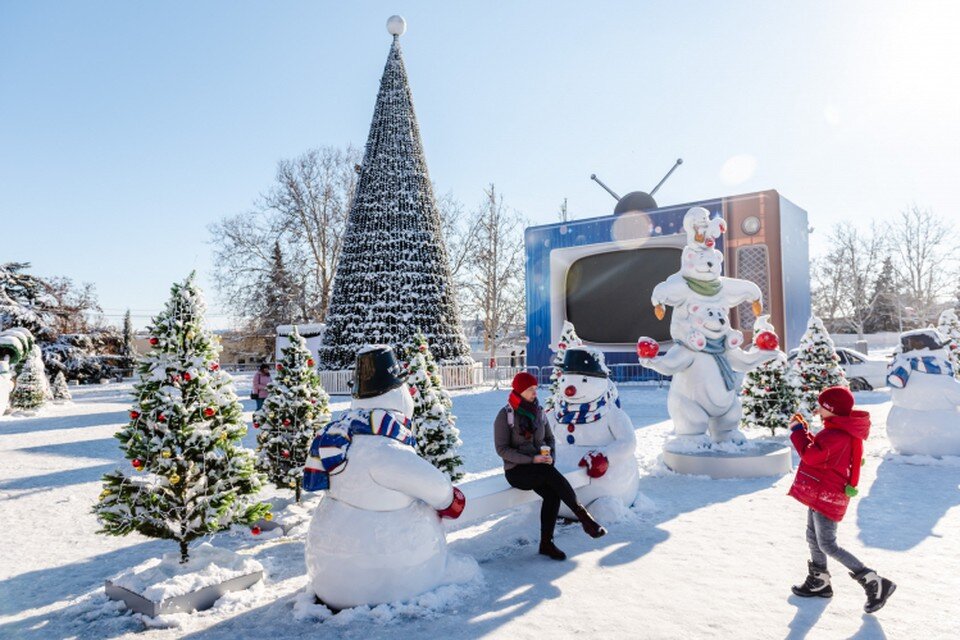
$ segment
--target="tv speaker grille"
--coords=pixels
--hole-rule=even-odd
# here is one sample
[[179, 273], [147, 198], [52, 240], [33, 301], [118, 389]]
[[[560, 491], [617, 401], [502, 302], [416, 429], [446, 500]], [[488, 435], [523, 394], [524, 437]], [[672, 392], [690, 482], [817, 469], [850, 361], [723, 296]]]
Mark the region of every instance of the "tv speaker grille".
[[[766, 245], [756, 244], [738, 248], [736, 256], [737, 260], [737, 278], [751, 281], [758, 285], [762, 293], [764, 306], [768, 307], [771, 302], [769, 279], [769, 257]], [[752, 330], [756, 317], [753, 312], [751, 303], [747, 302], [736, 307], [741, 330]]]

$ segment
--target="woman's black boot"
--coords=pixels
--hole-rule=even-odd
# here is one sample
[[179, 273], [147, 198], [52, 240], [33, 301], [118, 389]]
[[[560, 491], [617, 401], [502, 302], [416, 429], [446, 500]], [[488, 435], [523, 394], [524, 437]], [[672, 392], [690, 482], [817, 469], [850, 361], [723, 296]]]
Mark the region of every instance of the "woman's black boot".
[[539, 548], [539, 553], [548, 557], [554, 560], [565, 560], [567, 556], [564, 552], [557, 547], [552, 540], [541, 540]]
[[597, 538], [601, 537], [607, 533], [606, 529], [595, 520], [582, 504], [578, 504], [573, 512], [577, 517], [586, 533], [593, 538]]

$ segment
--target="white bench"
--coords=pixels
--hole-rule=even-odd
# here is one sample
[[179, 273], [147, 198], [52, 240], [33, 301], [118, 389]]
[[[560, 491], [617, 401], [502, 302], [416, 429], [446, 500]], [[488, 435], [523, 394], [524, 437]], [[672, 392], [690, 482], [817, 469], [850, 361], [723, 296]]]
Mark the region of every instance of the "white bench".
[[[506, 480], [502, 472], [500, 474], [469, 481], [456, 486], [464, 493], [466, 500], [465, 508], [460, 517], [454, 520], [448, 519], [442, 520], [447, 530], [460, 529], [466, 524], [524, 504], [541, 499], [533, 490], [522, 490], [511, 487]], [[590, 479], [584, 468], [577, 468], [563, 473], [575, 490], [590, 484]]]

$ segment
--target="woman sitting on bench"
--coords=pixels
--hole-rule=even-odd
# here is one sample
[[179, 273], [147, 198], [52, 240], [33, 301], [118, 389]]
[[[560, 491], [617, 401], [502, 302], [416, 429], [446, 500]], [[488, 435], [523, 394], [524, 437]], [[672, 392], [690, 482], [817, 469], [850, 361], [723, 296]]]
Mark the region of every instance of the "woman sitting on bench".
[[552, 541], [561, 500], [576, 515], [586, 533], [597, 539], [607, 532], [578, 501], [574, 490], [563, 474], [553, 466], [555, 441], [546, 416], [537, 400], [537, 379], [529, 373], [520, 371], [514, 378], [507, 406], [499, 411], [494, 424], [494, 436], [496, 451], [503, 460], [506, 480], [512, 487], [523, 490], [532, 490], [542, 497], [540, 553], [556, 560], [563, 560], [567, 557]]

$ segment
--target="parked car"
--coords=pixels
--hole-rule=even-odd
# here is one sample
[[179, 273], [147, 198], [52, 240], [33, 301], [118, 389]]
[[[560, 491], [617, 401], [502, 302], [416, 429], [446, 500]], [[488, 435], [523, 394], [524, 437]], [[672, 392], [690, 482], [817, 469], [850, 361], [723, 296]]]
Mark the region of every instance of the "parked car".
[[[868, 355], [850, 348], [840, 347], [835, 349], [842, 369], [853, 391], [863, 391], [886, 386], [886, 376], [890, 360], [889, 356], [873, 355]], [[796, 357], [798, 350], [793, 348], [788, 355], [788, 360], [791, 361]]]

